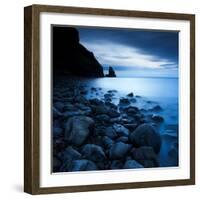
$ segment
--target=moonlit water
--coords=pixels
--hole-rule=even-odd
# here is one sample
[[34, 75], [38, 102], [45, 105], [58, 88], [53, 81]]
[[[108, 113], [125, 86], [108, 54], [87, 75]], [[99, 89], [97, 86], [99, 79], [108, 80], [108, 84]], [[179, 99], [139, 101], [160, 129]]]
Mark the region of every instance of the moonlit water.
[[[128, 93], [133, 92], [135, 96], [139, 96], [142, 98], [137, 100], [137, 103], [134, 105], [144, 109], [148, 109], [155, 105], [159, 104], [163, 109], [164, 118], [166, 123], [170, 123], [177, 124], [178, 122], [178, 78], [97, 78], [95, 79], [87, 79], [81, 80], [81, 83], [89, 87], [102, 88], [103, 92], [110, 90], [117, 90], [117, 97], [113, 101], [118, 104], [119, 97], [125, 97]], [[90, 94], [90, 97], [95, 97], [95, 94]]]
[[176, 78], [98, 78], [94, 79], [88, 79], [88, 84], [86, 85], [90, 85], [96, 87], [101, 87], [104, 89], [110, 90], [111, 88], [116, 90], [122, 94], [122, 95], [126, 95], [127, 93], [131, 91], [135, 93], [136, 95], [145, 96], [151, 98], [177, 98], [178, 96], [178, 79]]

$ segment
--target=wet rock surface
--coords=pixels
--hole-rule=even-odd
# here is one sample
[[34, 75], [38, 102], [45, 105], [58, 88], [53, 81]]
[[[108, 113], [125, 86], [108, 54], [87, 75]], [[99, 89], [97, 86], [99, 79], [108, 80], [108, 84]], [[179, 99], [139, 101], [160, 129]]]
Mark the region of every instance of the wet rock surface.
[[[162, 127], [165, 120], [162, 114], [163, 109], [159, 104], [155, 105], [148, 101], [149, 108], [144, 108], [138, 107], [133, 99], [137, 98], [137, 102], [143, 98], [136, 95], [131, 92], [122, 97], [117, 97], [117, 90], [112, 90], [104, 91], [100, 88], [93, 87], [89, 88], [83, 86], [71, 85], [67, 87], [61, 80], [54, 85], [53, 104], [52, 112], [53, 114], [53, 125], [52, 129], [53, 145], [53, 172], [60, 172], [102, 170], [127, 169], [148, 168], [161, 166], [160, 161], [160, 155], [170, 158], [173, 165], [178, 163], [178, 149], [177, 140], [173, 139], [173, 143], [167, 151], [164, 150], [166, 142], [163, 145], [162, 141], [172, 141], [169, 136], [161, 137], [158, 127]], [[166, 127], [170, 134], [171, 129], [177, 131], [177, 126], [172, 124]], [[91, 93], [96, 95], [89, 96]]]

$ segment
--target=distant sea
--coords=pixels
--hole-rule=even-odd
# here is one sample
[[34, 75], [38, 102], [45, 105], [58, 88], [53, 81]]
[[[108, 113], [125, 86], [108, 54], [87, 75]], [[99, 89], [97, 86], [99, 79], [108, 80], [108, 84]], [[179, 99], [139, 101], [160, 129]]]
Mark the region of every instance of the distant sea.
[[[125, 97], [128, 93], [133, 92], [133, 94], [142, 97], [142, 100], [137, 102], [135, 105], [141, 108], [151, 107], [151, 103], [147, 104], [146, 101], [151, 101], [153, 104], [158, 103], [162, 107], [163, 107], [165, 118], [166, 123], [178, 123], [178, 78], [139, 78], [107, 78], [85, 79], [81, 79], [80, 84], [83, 84], [89, 87], [102, 88], [103, 92], [110, 90], [116, 90], [118, 97]], [[118, 103], [119, 98], [114, 99], [115, 103]], [[95, 96], [94, 92], [93, 94], [89, 94], [88, 93], [89, 97]]]

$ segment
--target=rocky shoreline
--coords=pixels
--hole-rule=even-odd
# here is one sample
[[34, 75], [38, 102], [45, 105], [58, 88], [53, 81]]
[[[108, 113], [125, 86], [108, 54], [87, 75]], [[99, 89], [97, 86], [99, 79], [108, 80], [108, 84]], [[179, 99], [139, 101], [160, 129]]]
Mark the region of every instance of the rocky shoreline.
[[[132, 105], [142, 97], [135, 95], [131, 92], [125, 96], [118, 99], [118, 103], [112, 103], [117, 93], [117, 90], [110, 90], [104, 93], [101, 88], [78, 86], [62, 87], [54, 87], [53, 98], [53, 172], [65, 172], [78, 171], [101, 170], [128, 169], [160, 167], [159, 153], [162, 143], [162, 139], [156, 127], [160, 126], [164, 122], [164, 118], [158, 113], [163, 110], [159, 104], [155, 105], [148, 110], [142, 109]], [[103, 98], [94, 98], [88, 97], [87, 93], [99, 93], [103, 93]]]

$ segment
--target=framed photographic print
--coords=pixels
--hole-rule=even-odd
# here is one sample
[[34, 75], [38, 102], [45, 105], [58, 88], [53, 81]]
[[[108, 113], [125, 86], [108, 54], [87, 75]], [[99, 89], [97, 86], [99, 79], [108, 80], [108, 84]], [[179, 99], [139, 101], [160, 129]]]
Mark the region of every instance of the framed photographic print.
[[184, 14], [103, 9], [39, 5], [33, 5], [25, 8], [24, 58], [25, 64], [25, 119], [24, 143], [25, 147], [24, 156], [24, 191], [33, 194], [69, 192], [167, 186], [190, 185], [195, 183], [195, 16], [191, 14]]

